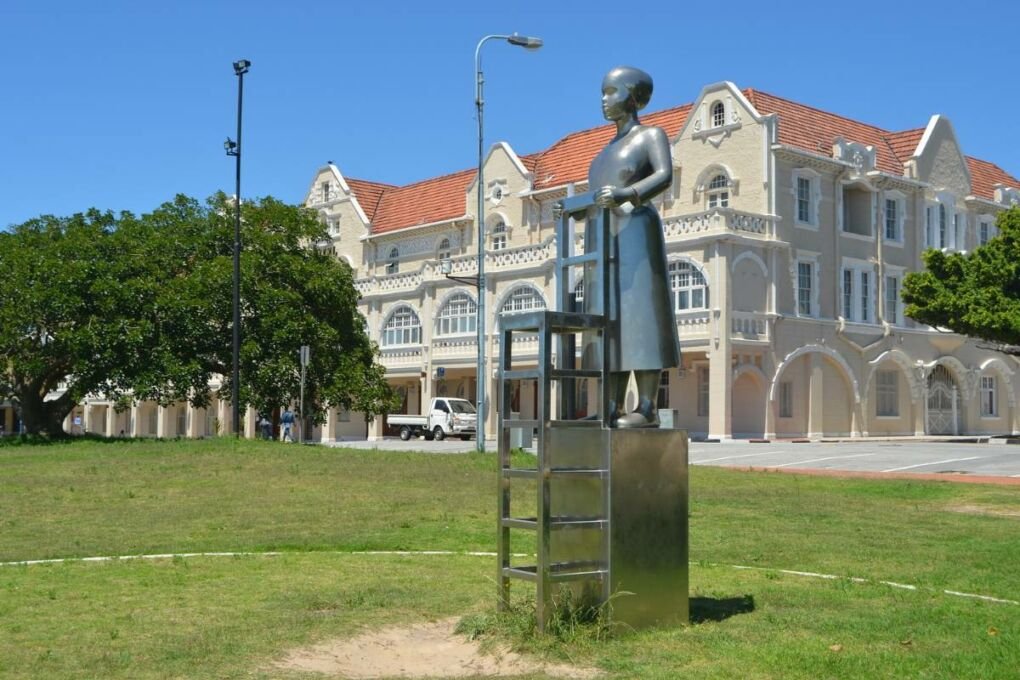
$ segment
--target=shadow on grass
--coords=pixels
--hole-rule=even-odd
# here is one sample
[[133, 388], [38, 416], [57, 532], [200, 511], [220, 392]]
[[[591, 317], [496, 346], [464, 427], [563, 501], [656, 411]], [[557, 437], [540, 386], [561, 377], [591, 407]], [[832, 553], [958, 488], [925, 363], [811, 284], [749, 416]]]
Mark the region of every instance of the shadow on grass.
[[690, 623], [695, 625], [707, 622], [720, 622], [732, 616], [749, 613], [756, 610], [753, 595], [744, 595], [738, 597], [724, 598], [692, 597], [689, 602], [690, 618]]

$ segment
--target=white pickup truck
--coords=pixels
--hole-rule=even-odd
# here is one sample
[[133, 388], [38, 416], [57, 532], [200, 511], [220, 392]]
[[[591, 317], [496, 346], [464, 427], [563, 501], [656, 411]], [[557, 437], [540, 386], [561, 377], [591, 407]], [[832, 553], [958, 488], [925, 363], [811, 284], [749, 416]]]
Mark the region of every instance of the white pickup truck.
[[477, 413], [474, 404], [464, 399], [440, 397], [432, 399], [426, 415], [391, 414], [387, 416], [388, 426], [399, 428], [399, 435], [402, 440], [408, 440], [413, 436], [423, 435], [426, 440], [442, 440], [449, 436], [458, 436], [465, 441], [476, 434]]

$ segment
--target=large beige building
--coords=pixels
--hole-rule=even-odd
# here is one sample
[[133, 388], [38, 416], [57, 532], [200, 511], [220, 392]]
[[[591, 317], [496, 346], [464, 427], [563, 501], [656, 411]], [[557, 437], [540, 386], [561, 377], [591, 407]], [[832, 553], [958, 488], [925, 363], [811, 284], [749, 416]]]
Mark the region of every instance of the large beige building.
[[[677, 410], [681, 424], [694, 434], [713, 438], [1008, 433], [1018, 430], [1016, 361], [957, 336], [906, 320], [899, 294], [905, 272], [919, 269], [926, 246], [967, 252], [993, 236], [995, 214], [1020, 200], [1020, 181], [991, 163], [964, 156], [949, 119], [936, 115], [918, 129], [892, 132], [724, 81], [704, 88], [694, 103], [643, 116], [644, 122], [662, 126], [670, 137], [675, 170], [673, 187], [657, 201], [663, 219], [678, 331], [683, 351], [682, 366], [663, 373], [659, 404]], [[474, 397], [477, 352], [475, 318], [477, 289], [446, 278], [439, 263], [449, 258], [453, 274], [468, 277], [476, 273], [476, 172], [466, 171], [399, 187], [346, 177], [330, 163], [316, 172], [304, 201], [327, 223], [335, 252], [353, 266], [371, 336], [379, 343], [390, 382], [403, 394], [405, 411], [416, 412], [432, 395]], [[613, 134], [609, 125], [568, 135], [542, 152], [519, 156], [507, 142], [492, 146], [485, 161], [486, 282], [488, 395], [495, 395], [496, 315], [545, 307], [554, 301], [554, 225], [550, 206], [561, 197], [586, 190], [587, 165]], [[513, 410], [535, 413], [534, 384], [515, 385]], [[370, 438], [385, 434], [381, 418], [368, 426]], [[526, 356], [538, 346], [515, 348], [515, 356]], [[495, 412], [490, 408], [487, 431], [494, 432]]]
[[[683, 366], [663, 373], [659, 399], [694, 436], [717, 438], [1012, 433], [1020, 428], [1016, 403], [1018, 362], [961, 337], [906, 320], [899, 294], [905, 272], [919, 269], [925, 247], [967, 252], [995, 235], [995, 214], [1020, 201], [1020, 181], [992, 163], [965, 156], [949, 120], [937, 115], [915, 130], [889, 131], [725, 81], [705, 87], [694, 103], [646, 115], [643, 122], [663, 126], [672, 142], [674, 186], [656, 201], [662, 216]], [[507, 142], [492, 146], [485, 161], [485, 186], [478, 188], [473, 169], [401, 187], [346, 177], [331, 163], [316, 171], [304, 200], [327, 224], [334, 252], [353, 267], [371, 337], [379, 344], [390, 382], [403, 395], [405, 412], [417, 412], [432, 395], [475, 397], [477, 288], [446, 278], [439, 263], [448, 259], [453, 275], [469, 278], [477, 272], [476, 191], [485, 192], [488, 395], [495, 395], [496, 315], [541, 308], [554, 301], [555, 241], [551, 206], [558, 198], [586, 190], [587, 165], [613, 134], [608, 125], [568, 135], [543, 151], [521, 156]], [[66, 427], [110, 434], [203, 436], [224, 431], [229, 405], [216, 402], [209, 410], [141, 404], [121, 415], [99, 400], [78, 408]], [[324, 441], [385, 435], [384, 420], [333, 411], [313, 436]], [[526, 415], [536, 413], [534, 384], [515, 384], [512, 409]], [[524, 339], [514, 356], [534, 356], [538, 344]], [[489, 409], [487, 432], [495, 432], [495, 409]], [[254, 434], [254, 413], [247, 413], [246, 432]], [[581, 393], [579, 404], [595, 403]]]

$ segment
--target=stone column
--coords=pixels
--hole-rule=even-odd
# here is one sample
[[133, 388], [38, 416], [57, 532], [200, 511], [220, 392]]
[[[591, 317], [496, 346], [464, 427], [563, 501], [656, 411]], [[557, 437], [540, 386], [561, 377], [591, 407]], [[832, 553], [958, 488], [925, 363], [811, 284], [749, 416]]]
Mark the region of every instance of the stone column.
[[82, 432], [90, 432], [91, 420], [91, 406], [87, 400], [82, 404]]
[[708, 351], [709, 365], [709, 403], [708, 436], [713, 439], [728, 440], [732, 438], [732, 364], [729, 268], [731, 244], [715, 241], [713, 255], [706, 273], [712, 278], [710, 290], [713, 317], [712, 340]]
[[368, 432], [367, 441], [379, 441], [384, 438], [383, 415], [378, 415], [368, 423]]
[[116, 429], [116, 412], [113, 403], [107, 404], [106, 419], [106, 431], [105, 433], [107, 437], [115, 437], [118, 433]]
[[821, 355], [817, 352], [812, 352], [808, 355], [809, 369], [808, 431], [806, 435], [810, 438], [821, 438], [824, 433], [824, 394], [823, 390], [824, 378], [824, 372]]
[[[254, 439], [257, 428], [257, 413], [253, 407], [249, 406], [244, 413], [242, 423], [243, 437], [250, 439]], [[304, 438], [304, 433], [300, 431], [300, 436]]]
[[134, 438], [139, 436], [139, 424], [140, 406], [137, 401], [133, 401], [129, 411], [129, 417], [130, 419], [128, 431], [131, 437]]
[[326, 419], [324, 424], [321, 429], [321, 433], [320, 442], [325, 443], [335, 442], [336, 438], [335, 435], [338, 417], [338, 411], [335, 407], [331, 407], [326, 410]]
[[168, 428], [169, 408], [158, 404], [157, 409], [157, 430], [156, 434], [157, 438], [164, 438], [168, 437]]

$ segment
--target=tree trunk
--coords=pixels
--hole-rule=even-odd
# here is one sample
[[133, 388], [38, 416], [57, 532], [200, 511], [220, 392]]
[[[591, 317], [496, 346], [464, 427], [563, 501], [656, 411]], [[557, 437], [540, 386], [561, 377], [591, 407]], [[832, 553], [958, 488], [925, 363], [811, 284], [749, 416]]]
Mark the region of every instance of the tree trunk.
[[60, 438], [66, 436], [62, 426], [63, 421], [73, 408], [74, 403], [66, 393], [57, 399], [45, 402], [44, 397], [33, 391], [27, 389], [20, 392], [18, 396], [20, 402], [22, 422], [26, 433], [37, 435], [41, 434], [54, 438]]

